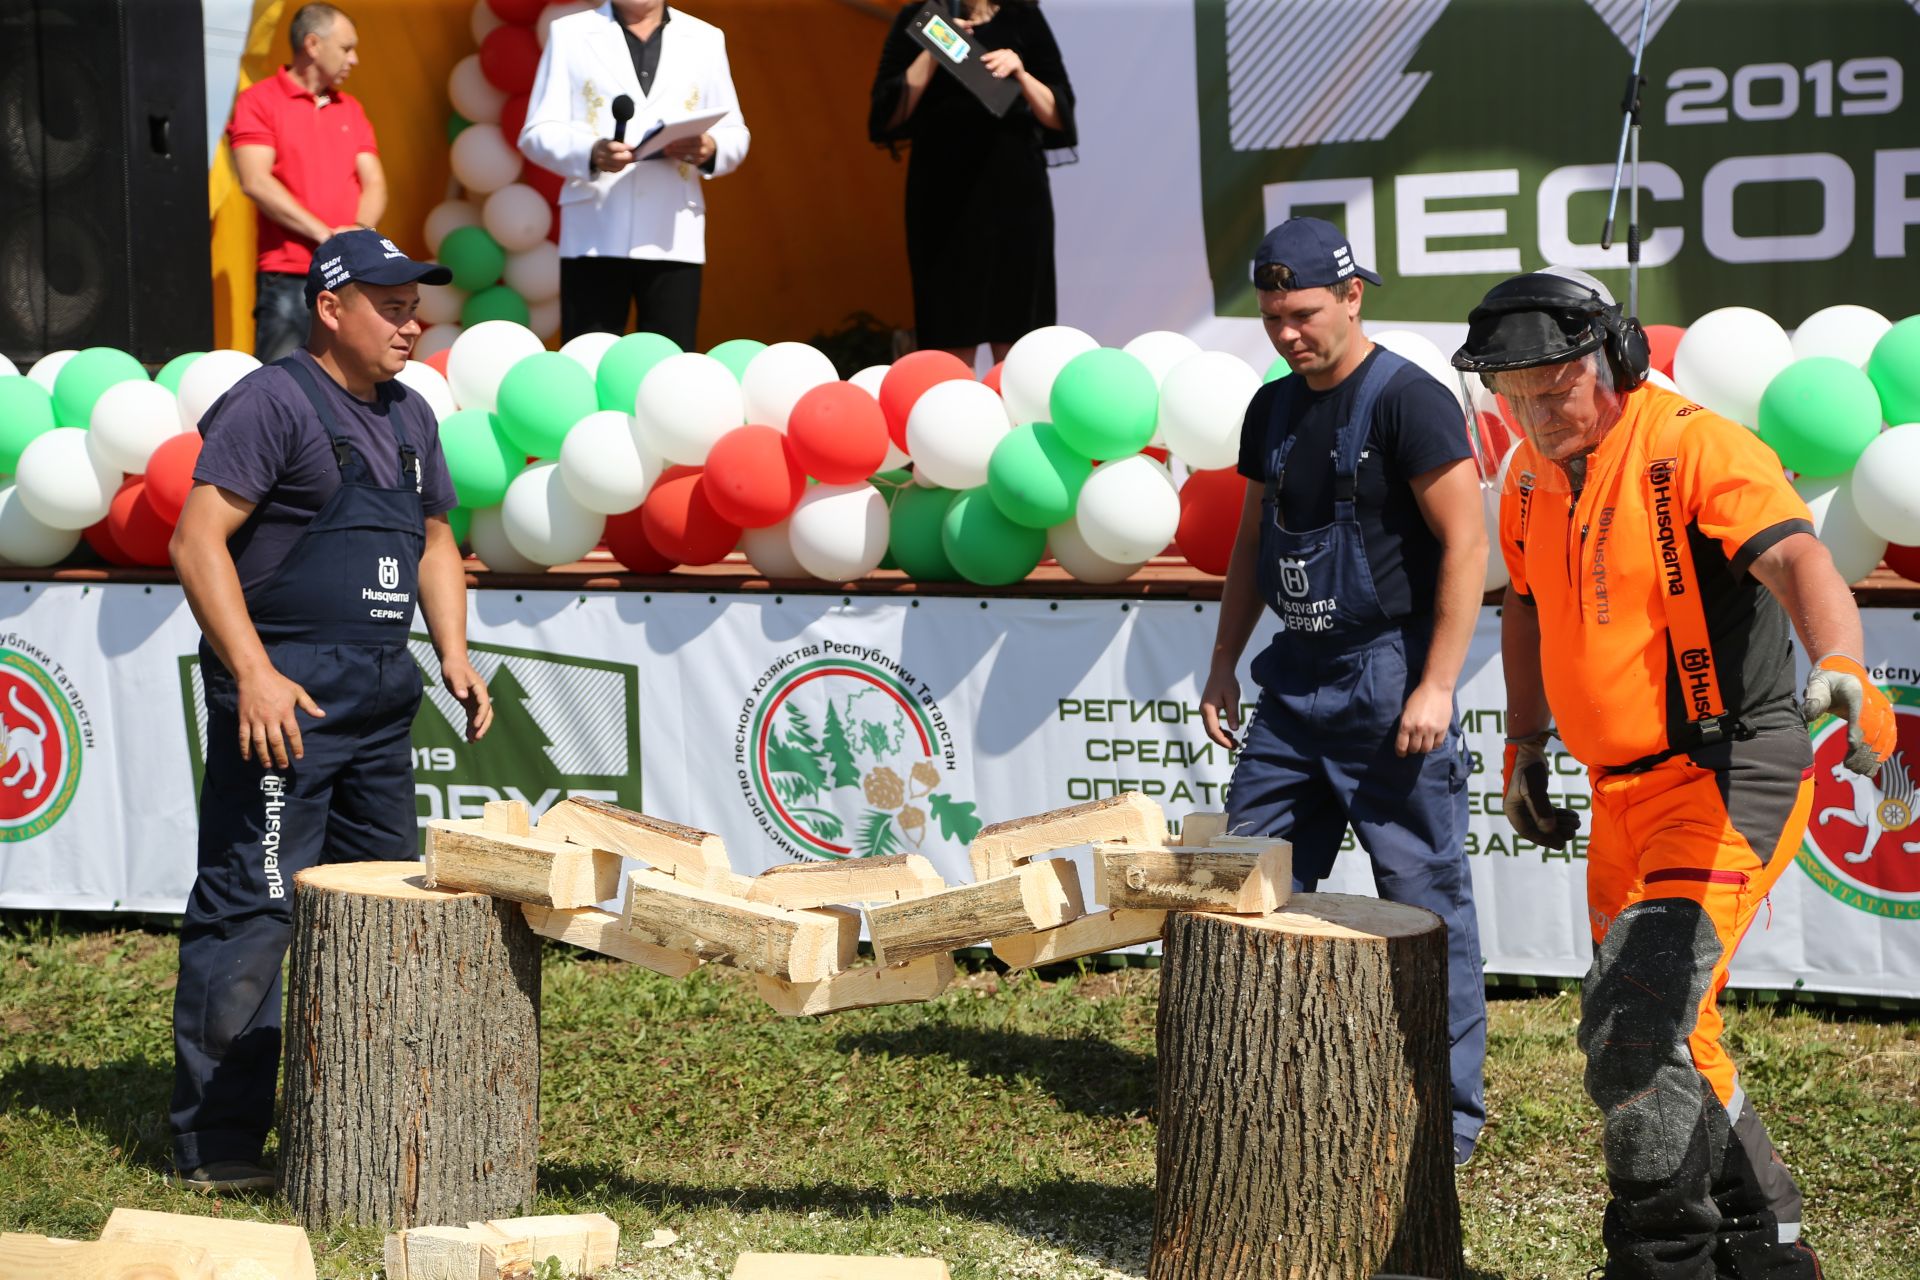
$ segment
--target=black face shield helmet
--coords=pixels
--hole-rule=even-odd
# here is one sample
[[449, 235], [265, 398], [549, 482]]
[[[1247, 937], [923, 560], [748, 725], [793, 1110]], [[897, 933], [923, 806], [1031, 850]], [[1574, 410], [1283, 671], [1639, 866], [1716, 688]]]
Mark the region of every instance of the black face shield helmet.
[[1515, 276], [1494, 287], [1469, 314], [1467, 340], [1451, 359], [1454, 368], [1483, 375], [1565, 362], [1602, 347], [1618, 390], [1625, 393], [1644, 381], [1650, 355], [1645, 334], [1637, 320], [1625, 318], [1618, 307], [1589, 276], [1585, 281], [1549, 271]]

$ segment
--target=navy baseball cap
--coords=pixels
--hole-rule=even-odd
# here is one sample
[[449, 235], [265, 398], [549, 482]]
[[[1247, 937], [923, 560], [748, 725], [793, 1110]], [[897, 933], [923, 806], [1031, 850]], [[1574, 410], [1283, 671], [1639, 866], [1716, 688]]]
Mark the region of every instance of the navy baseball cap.
[[1355, 275], [1374, 285], [1384, 284], [1381, 276], [1355, 263], [1351, 246], [1341, 231], [1328, 221], [1311, 217], [1293, 217], [1267, 232], [1252, 260], [1255, 287], [1266, 290], [1290, 290], [1328, 287]]
[[332, 235], [315, 249], [305, 285], [306, 304], [311, 309], [322, 290], [335, 290], [349, 283], [392, 285], [419, 282], [444, 285], [452, 281], [452, 272], [441, 264], [420, 262], [410, 259], [388, 239], [373, 229], [357, 229]]

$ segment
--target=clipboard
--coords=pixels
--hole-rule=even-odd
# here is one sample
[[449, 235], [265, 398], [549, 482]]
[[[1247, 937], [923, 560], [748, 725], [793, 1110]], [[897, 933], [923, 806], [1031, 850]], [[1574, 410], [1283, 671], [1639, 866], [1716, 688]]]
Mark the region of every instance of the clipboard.
[[996, 117], [1004, 117], [1022, 93], [1014, 78], [997, 78], [980, 63], [978, 56], [988, 50], [971, 35], [955, 26], [953, 17], [939, 0], [933, 0], [925, 5], [908, 26], [908, 35], [929, 52], [936, 64], [955, 77]]
[[636, 161], [657, 158], [668, 144], [686, 138], [697, 138], [723, 119], [729, 113], [722, 111], [703, 113], [675, 119], [658, 121], [651, 125], [634, 145], [634, 157]]

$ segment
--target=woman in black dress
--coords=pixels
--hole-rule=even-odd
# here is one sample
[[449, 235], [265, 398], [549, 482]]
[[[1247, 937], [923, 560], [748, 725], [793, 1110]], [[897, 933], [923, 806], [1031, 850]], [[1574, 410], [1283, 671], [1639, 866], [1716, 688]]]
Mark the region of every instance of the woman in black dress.
[[906, 231], [919, 347], [948, 349], [972, 366], [978, 344], [989, 343], [996, 363], [1025, 332], [1056, 323], [1053, 210], [1047, 174], [1047, 152], [1076, 146], [1072, 91], [1056, 41], [1035, 0], [958, 0], [952, 9], [957, 24], [982, 48], [981, 63], [999, 77], [1014, 77], [1023, 92], [1004, 116], [996, 118], [956, 77], [941, 70], [907, 30], [926, 4], [908, 4], [898, 15], [884, 45], [871, 96], [869, 135], [879, 145], [912, 142], [906, 188]]

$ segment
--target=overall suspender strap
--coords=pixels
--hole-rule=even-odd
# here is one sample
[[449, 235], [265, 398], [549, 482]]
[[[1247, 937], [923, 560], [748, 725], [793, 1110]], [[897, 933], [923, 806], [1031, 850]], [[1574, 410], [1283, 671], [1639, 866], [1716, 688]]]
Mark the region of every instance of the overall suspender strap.
[[[308, 367], [296, 356], [290, 355], [274, 363], [288, 372], [300, 387], [314, 409], [330, 440], [337, 467], [344, 473], [351, 457], [351, 447], [341, 433], [338, 419], [328, 398], [322, 394]], [[396, 439], [401, 460], [402, 474], [412, 473], [417, 491], [422, 487], [421, 463], [417, 452], [407, 440], [400, 426], [388, 415], [383, 415]]]
[[1688, 421], [1674, 417], [1661, 424], [1652, 437], [1647, 474], [1649, 523], [1653, 560], [1660, 578], [1656, 598], [1664, 612], [1672, 657], [1679, 675], [1692, 743], [1673, 742], [1669, 730], [1669, 747], [1682, 750], [1717, 744], [1730, 736], [1731, 725], [1724, 705], [1698, 580], [1688, 540], [1684, 513], [1677, 510], [1678, 445]]
[[1379, 347], [1361, 383], [1352, 408], [1337, 437], [1334, 479], [1334, 517], [1337, 522], [1351, 522], [1354, 518], [1354, 503], [1358, 465], [1371, 434], [1372, 411], [1388, 383], [1407, 361], [1389, 348]]
[[1288, 457], [1295, 441], [1290, 422], [1294, 388], [1287, 379], [1282, 379], [1276, 386], [1267, 426], [1266, 453], [1269, 462], [1263, 495], [1263, 504], [1277, 512]]

